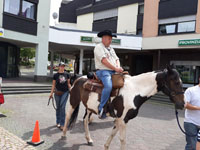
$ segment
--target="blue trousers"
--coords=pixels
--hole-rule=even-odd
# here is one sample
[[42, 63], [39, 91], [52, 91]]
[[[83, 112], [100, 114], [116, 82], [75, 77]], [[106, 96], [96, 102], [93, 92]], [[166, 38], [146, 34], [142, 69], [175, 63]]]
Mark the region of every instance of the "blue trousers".
[[65, 120], [65, 112], [66, 104], [68, 97], [69, 93], [68, 91], [64, 93], [64, 94], [60, 96], [56, 95], [53, 96], [55, 96], [56, 106], [57, 107], [56, 114], [56, 123], [62, 125], [60, 126], [64, 126]]
[[[185, 150], [196, 150], [197, 136], [191, 137], [186, 135], [186, 143]], [[184, 122], [184, 127], [187, 134], [193, 135], [197, 135], [199, 129], [197, 125], [196, 127], [196, 125], [192, 123]]]
[[107, 102], [110, 96], [112, 89], [112, 74], [116, 73], [114, 72], [116, 71], [106, 70], [98, 70], [96, 73], [97, 77], [101, 80], [104, 86], [104, 87], [102, 91], [101, 98], [101, 102], [99, 106], [99, 111], [101, 111], [104, 106]]

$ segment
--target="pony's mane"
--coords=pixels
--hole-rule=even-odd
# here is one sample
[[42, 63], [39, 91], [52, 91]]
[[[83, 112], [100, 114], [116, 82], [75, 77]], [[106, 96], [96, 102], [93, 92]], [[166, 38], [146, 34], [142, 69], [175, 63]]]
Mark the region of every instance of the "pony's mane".
[[134, 79], [141, 78], [148, 76], [152, 74], [155, 74], [159, 72], [151, 71], [153, 72], [148, 72], [137, 75], [133, 76], [129, 76]]

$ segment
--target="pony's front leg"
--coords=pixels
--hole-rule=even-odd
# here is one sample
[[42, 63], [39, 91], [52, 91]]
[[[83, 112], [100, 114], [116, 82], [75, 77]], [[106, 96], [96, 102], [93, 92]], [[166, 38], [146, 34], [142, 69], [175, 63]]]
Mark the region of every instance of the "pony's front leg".
[[63, 137], [62, 135], [63, 138], [66, 137], [67, 129], [68, 131], [67, 127], [68, 123], [69, 123], [69, 119], [70, 119], [72, 114], [74, 111], [74, 110], [71, 105], [70, 105], [68, 110], [66, 114], [65, 122], [63, 130]]
[[105, 150], [109, 150], [110, 145], [112, 140], [115, 136], [119, 129], [117, 124], [117, 120], [115, 120], [115, 125], [112, 130], [112, 133], [111, 134], [107, 140], [107, 141], [104, 146]]
[[85, 134], [85, 136], [89, 146], [92, 146], [93, 144], [93, 140], [91, 138], [88, 125], [89, 120], [88, 122], [89, 118], [91, 112], [88, 110], [87, 109], [87, 113], [84, 120]]
[[126, 144], [126, 125], [124, 121], [121, 121], [119, 127], [120, 140], [121, 144], [121, 150], [125, 150]]

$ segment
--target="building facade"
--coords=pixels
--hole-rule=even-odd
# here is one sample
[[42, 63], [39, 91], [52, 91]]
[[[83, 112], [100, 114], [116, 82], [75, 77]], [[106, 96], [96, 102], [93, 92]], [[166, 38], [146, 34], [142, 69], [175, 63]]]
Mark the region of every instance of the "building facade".
[[179, 72], [183, 81], [185, 87], [190, 86], [198, 83], [198, 78], [200, 74], [200, 12], [200, 1], [196, 0], [189, 1], [187, 0], [154, 0], [150, 1], [145, 1], [144, 6], [143, 36], [142, 50], [151, 52], [154, 57], [153, 69], [162, 69], [168, 64], [174, 64]]
[[142, 36], [142, 51], [135, 51], [127, 52], [123, 55], [122, 51], [117, 50], [117, 52], [121, 58], [122, 62], [125, 61], [131, 69], [130, 73], [134, 75], [153, 70], [164, 69], [167, 64], [174, 64], [179, 72], [186, 87], [198, 83], [198, 77], [200, 73], [200, 60], [199, 62], [200, 51], [200, 0], [143, 0], [87, 0], [83, 3], [79, 0], [75, 0], [72, 2], [63, 2], [60, 9], [60, 16], [59, 18], [60, 24], [64, 24], [67, 26], [73, 26], [74, 29], [87, 31], [96, 32], [106, 29], [110, 29], [117, 34]]
[[[200, 72], [200, 63], [199, 59], [200, 53], [200, 0], [107, 0], [62, 0], [59, 11], [59, 23], [49, 27], [50, 0], [45, 1], [33, 0], [0, 0], [0, 76], [7, 77], [16, 77], [19, 71], [17, 67], [19, 63], [19, 47], [36, 47], [36, 56], [35, 79], [44, 78], [47, 76], [47, 62], [48, 50], [51, 54], [52, 62], [51, 64], [53, 69], [53, 58], [54, 54], [59, 54], [64, 57], [75, 59], [75, 63], [76, 73], [85, 74], [90, 71], [94, 70], [93, 50], [96, 44], [101, 40], [96, 36], [98, 32], [106, 29], [110, 29], [119, 36], [113, 40], [112, 45], [115, 49], [125, 70], [129, 71], [131, 75], [136, 75], [141, 73], [165, 68], [167, 64], [174, 64], [179, 72], [186, 87], [197, 83]], [[53, 72], [51, 69], [51, 76]]]
[[50, 4], [50, 0], [43, 1], [35, 0], [0, 0], [0, 76], [5, 77], [17, 77], [19, 74], [19, 49], [22, 47], [36, 47], [36, 53], [35, 76], [35, 80], [43, 80], [47, 75], [47, 67], [48, 51], [49, 29], [49, 20]]

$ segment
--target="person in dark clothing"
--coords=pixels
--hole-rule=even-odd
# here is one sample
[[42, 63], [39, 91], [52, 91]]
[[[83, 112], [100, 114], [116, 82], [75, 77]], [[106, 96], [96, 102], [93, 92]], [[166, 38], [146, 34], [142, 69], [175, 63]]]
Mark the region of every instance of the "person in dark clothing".
[[70, 80], [70, 75], [64, 71], [65, 67], [65, 65], [64, 63], [60, 63], [59, 65], [59, 69], [57, 73], [55, 75], [54, 73], [52, 87], [50, 97], [51, 99], [53, 96], [53, 92], [55, 99], [57, 108], [56, 113], [56, 126], [62, 130], [65, 122], [65, 113], [66, 103], [69, 95], [69, 91], [71, 87]]

